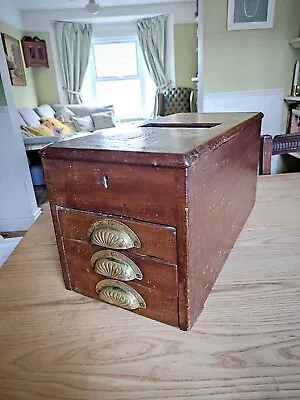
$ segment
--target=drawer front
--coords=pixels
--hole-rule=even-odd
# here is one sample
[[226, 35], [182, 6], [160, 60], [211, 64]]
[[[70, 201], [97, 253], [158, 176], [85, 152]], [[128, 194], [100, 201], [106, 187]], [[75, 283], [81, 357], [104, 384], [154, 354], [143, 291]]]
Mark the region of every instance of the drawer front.
[[[173, 169], [129, 165], [107, 164], [77, 161], [51, 160], [44, 159], [43, 163], [49, 196], [49, 200], [61, 206], [77, 209], [121, 215], [151, 222], [155, 222], [175, 226], [177, 213], [177, 195], [178, 185], [176, 181], [176, 174]], [[182, 188], [182, 197], [184, 197], [184, 188]]]
[[176, 237], [176, 228], [129, 220], [130, 219], [73, 210], [58, 207], [57, 211], [62, 234], [65, 238], [70, 239], [92, 243], [93, 241], [94, 251], [98, 248], [103, 249], [105, 247], [120, 251], [126, 251], [126, 253], [152, 256], [166, 261], [173, 264], [177, 264]]
[[[145, 307], [139, 307], [131, 311], [145, 316], [174, 326], [178, 326], [178, 307], [177, 284], [177, 272], [176, 267], [150, 258], [126, 253], [127, 256], [139, 269], [142, 275], [124, 282], [114, 276], [105, 275], [95, 272], [95, 264], [94, 259], [98, 252], [93, 246], [87, 243], [64, 239], [64, 246], [72, 290], [76, 291], [86, 296], [99, 300], [101, 300], [101, 289], [97, 294], [97, 284], [99, 288], [99, 282], [107, 282], [111, 283], [108, 288], [112, 294], [113, 301], [118, 301], [118, 297], [113, 295], [118, 294], [119, 285], [122, 293], [123, 286], [134, 290], [142, 298], [145, 303]], [[133, 293], [128, 294], [134, 297]], [[110, 302], [108, 297], [106, 302]], [[121, 304], [114, 303], [116, 306]]]

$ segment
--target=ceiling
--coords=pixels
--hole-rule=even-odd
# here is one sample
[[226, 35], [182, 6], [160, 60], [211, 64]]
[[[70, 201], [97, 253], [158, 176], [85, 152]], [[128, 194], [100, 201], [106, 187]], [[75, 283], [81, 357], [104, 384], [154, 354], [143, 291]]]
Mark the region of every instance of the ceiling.
[[[13, 0], [19, 10], [46, 10], [76, 8], [83, 8], [87, 4], [88, 0], [32, 0]], [[165, 3], [184, 2], [189, 2], [194, 0], [98, 0], [99, 4], [104, 7], [119, 6], [135, 5], [150, 4]]]

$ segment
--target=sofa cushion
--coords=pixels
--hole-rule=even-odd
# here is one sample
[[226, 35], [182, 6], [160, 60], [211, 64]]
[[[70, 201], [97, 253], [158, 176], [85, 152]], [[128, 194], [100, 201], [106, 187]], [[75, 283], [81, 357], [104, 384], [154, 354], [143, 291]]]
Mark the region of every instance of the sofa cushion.
[[92, 132], [94, 129], [94, 124], [92, 119], [90, 116], [87, 116], [83, 117], [73, 117], [73, 119], [72, 120], [75, 125], [77, 131], [82, 132]]
[[64, 126], [65, 125], [70, 129], [71, 133], [73, 133], [77, 132], [76, 126], [75, 126], [74, 122], [64, 122]]
[[31, 108], [21, 108], [17, 110], [19, 111], [19, 112], [24, 121], [25, 121], [26, 125], [36, 127], [40, 126], [40, 118], [38, 114]]
[[46, 104], [42, 105], [38, 106], [40, 107], [34, 108], [34, 110], [41, 118], [44, 117], [54, 117], [55, 113], [55, 111], [50, 105]]
[[62, 106], [60, 107], [56, 107], [56, 110], [55, 117], [60, 119], [63, 122], [71, 122], [73, 117], [77, 116], [70, 110], [66, 106]]
[[95, 128], [95, 130], [99, 130], [103, 129], [112, 128], [116, 126], [113, 118], [112, 112], [100, 112], [102, 113], [97, 113], [91, 114], [91, 117], [93, 121]]
[[42, 123], [39, 127], [29, 126], [23, 126], [22, 129], [36, 136], [53, 136], [54, 134], [53, 129], [50, 127], [46, 126], [43, 124]]
[[68, 134], [72, 133], [71, 129], [66, 125], [54, 117], [44, 117], [46, 118], [41, 118], [41, 121], [46, 125], [50, 127], [55, 128], [55, 130], [62, 134]]
[[73, 112], [74, 113], [76, 117], [82, 117], [89, 116], [93, 113], [105, 112], [110, 111], [114, 113], [114, 110], [113, 105], [105, 106], [106, 105], [100, 106], [95, 106], [75, 105], [66, 105], [54, 104], [56, 105], [52, 105], [52, 106], [58, 115], [59, 115], [63, 107], [64, 107]]

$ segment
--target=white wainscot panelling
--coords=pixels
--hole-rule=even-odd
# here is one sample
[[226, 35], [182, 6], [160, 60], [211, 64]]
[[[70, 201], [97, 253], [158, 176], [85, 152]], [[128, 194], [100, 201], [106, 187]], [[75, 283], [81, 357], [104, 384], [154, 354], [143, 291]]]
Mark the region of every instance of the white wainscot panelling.
[[268, 89], [266, 90], [240, 91], [231, 92], [213, 93], [204, 95], [204, 112], [264, 112], [264, 117], [262, 127], [262, 134], [270, 134], [273, 136], [282, 133], [281, 130], [284, 96], [284, 89]]

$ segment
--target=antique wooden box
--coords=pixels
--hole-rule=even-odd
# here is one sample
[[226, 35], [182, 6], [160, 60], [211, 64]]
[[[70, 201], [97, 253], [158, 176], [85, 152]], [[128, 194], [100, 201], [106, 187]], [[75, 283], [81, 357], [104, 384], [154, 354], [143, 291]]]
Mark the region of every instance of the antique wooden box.
[[254, 204], [256, 191], [258, 156], [262, 114], [238, 113], [234, 114], [181, 114], [156, 120], [140, 128], [115, 128], [85, 137], [51, 145], [43, 149], [41, 153], [64, 279], [66, 287], [89, 297], [122, 307], [139, 314], [185, 330], [191, 328], [202, 309], [205, 301]]

